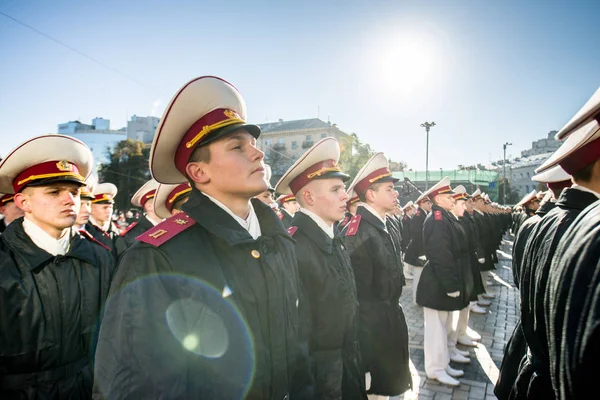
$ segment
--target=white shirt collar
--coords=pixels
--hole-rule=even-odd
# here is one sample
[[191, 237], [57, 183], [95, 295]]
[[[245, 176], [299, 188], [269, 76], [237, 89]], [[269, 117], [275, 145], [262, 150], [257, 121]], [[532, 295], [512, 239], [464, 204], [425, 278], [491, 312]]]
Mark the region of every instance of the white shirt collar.
[[586, 192], [594, 194], [596, 197], [600, 198], [600, 193], [596, 192], [595, 191], [580, 185], [573, 183], [571, 187], [571, 188]]
[[370, 212], [375, 216], [382, 222], [385, 229], [387, 229], [386, 220], [381, 217], [378, 213], [373, 207], [366, 203], [361, 202], [360, 201], [359, 206], [362, 206]]
[[67, 253], [70, 247], [71, 229], [66, 230], [62, 237], [60, 239], [56, 240], [36, 224], [25, 217], [23, 220], [23, 228], [25, 232], [38, 247], [54, 256], [59, 255], [63, 255]]
[[104, 232], [108, 232], [110, 227], [111, 221], [110, 219], [102, 225], [97, 221], [90, 215], [89, 220], [92, 224], [98, 227], [104, 231]]
[[312, 219], [332, 240], [334, 237], [334, 231], [333, 224], [329, 227], [322, 218], [315, 213], [311, 211], [304, 208], [301, 208], [299, 211], [303, 213]]
[[149, 221], [155, 226], [164, 220], [161, 219], [155, 221], [150, 215], [146, 214], [145, 216], [148, 221]]
[[261, 231], [259, 222], [253, 206], [250, 202], [249, 205], [250, 211], [248, 217], [245, 219], [242, 218], [233, 213], [229, 208], [222, 203], [216, 199], [210, 196], [205, 193], [202, 193], [210, 200], [225, 211], [237, 221], [243, 228], [247, 230], [250, 235], [256, 240], [262, 234]]

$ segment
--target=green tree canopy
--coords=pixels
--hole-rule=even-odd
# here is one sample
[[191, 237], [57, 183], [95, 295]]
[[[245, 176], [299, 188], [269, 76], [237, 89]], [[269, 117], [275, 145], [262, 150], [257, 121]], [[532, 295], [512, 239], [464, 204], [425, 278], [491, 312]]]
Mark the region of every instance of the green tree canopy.
[[143, 142], [128, 139], [118, 143], [114, 150], [107, 149], [110, 160], [109, 164], [102, 164], [99, 169], [99, 182], [110, 182], [116, 185], [119, 191], [115, 199], [115, 209], [124, 211], [131, 208], [131, 198], [140, 187], [151, 178], [149, 167], [149, 162], [150, 146], [145, 146]]

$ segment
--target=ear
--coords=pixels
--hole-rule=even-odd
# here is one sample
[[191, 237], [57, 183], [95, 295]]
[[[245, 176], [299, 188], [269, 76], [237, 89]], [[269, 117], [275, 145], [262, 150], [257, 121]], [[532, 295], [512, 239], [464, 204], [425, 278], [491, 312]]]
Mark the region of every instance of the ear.
[[374, 202], [376, 197], [375, 190], [374, 190], [370, 188], [366, 190], [365, 196], [367, 201], [371, 203], [373, 203]]
[[[304, 201], [302, 202], [308, 206], [313, 206], [314, 204], [314, 200], [312, 192], [309, 190], [305, 190], [301, 193], [303, 194], [299, 197]], [[301, 205], [302, 207], [302, 203], [298, 203]]]
[[14, 197], [14, 201], [18, 208], [22, 210], [26, 213], [30, 213], [31, 211], [31, 206], [30, 201], [28, 196], [22, 193], [16, 193]]
[[186, 166], [186, 173], [189, 178], [195, 182], [201, 184], [206, 184], [210, 182], [210, 169], [209, 164], [202, 161], [197, 162], [189, 162]]

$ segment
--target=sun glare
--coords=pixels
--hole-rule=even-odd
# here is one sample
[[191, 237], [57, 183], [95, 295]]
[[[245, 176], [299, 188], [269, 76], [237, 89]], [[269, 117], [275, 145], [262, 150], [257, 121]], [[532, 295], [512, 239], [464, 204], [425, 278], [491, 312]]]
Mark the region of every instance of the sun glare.
[[394, 41], [389, 41], [386, 45], [381, 48], [379, 56], [374, 60], [377, 64], [378, 74], [384, 86], [391, 90], [400, 94], [409, 95], [428, 86], [433, 78], [434, 61], [431, 48], [423, 41], [398, 39]]

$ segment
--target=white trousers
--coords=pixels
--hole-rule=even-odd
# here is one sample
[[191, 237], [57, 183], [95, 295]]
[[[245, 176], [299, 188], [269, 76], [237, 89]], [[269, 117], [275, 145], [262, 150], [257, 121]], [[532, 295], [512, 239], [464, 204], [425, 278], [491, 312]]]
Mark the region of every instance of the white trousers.
[[459, 311], [458, 321], [457, 326], [457, 337], [462, 336], [467, 336], [467, 331], [468, 323], [470, 312], [470, 307], [468, 306], [463, 309]]
[[[459, 333], [458, 332], [458, 327], [460, 311], [456, 311], [448, 312], [448, 318], [446, 326], [447, 330], [447, 342], [449, 357], [457, 351], [456, 347], [458, 340]], [[450, 362], [450, 359], [447, 361]]]
[[429, 378], [433, 378], [443, 373], [449, 365], [450, 359], [448, 348], [448, 324], [452, 325], [452, 312], [435, 310], [427, 307], [423, 307], [424, 317], [424, 356], [425, 370], [426, 374]]
[[417, 289], [419, 281], [423, 268], [424, 267], [413, 266], [415, 265], [405, 264], [410, 266], [412, 273], [413, 277], [412, 286], [413, 302], [416, 306], [417, 302], [416, 299]]

